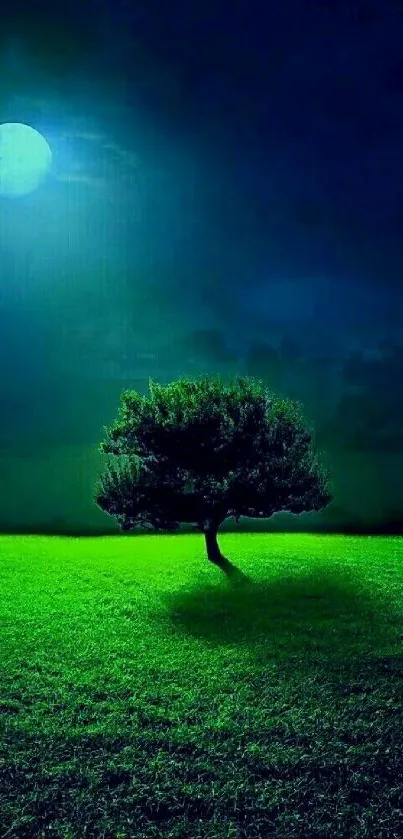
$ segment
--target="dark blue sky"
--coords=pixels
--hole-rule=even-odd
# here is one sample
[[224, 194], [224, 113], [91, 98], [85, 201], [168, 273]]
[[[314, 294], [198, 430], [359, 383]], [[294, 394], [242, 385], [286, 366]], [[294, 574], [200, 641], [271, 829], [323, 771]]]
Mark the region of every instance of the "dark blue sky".
[[[129, 14], [119, 2], [111, 9], [105, 4], [104, 18], [97, 24], [104, 37], [104, 66], [125, 71], [135, 87], [141, 72], [141, 57], [136, 59], [136, 41], [145, 45], [160, 66], [161, 78], [156, 77], [151, 95], [142, 94], [147, 107], [163, 116], [176, 134], [180, 130], [215, 156], [255, 208], [254, 225], [262, 234], [273, 221], [294, 228], [299, 247], [304, 251], [301, 238], [328, 239], [328, 249], [317, 247], [318, 268], [359, 269], [372, 275], [382, 271], [382, 283], [400, 278], [402, 209], [402, 160], [403, 8], [396, 3], [300, 3], [285, 0], [275, 3], [153, 3], [135, 4]], [[113, 43], [111, 23], [124, 28]], [[139, 94], [135, 89], [130, 97], [135, 105]], [[312, 253], [303, 262], [312, 269]], [[164, 67], [169, 77], [164, 85]], [[344, 255], [337, 247], [344, 244]]]
[[63, 111], [63, 91], [80, 95], [88, 118], [98, 119], [98, 113], [91, 113], [91, 98], [104, 98], [106, 123], [115, 96], [132, 109], [118, 127], [136, 151], [136, 114], [140, 114], [141, 130], [150, 153], [167, 157], [167, 145], [186, 148], [196, 167], [209, 167], [209, 212], [216, 210], [225, 236], [241, 236], [272, 273], [332, 274], [396, 290], [400, 285], [403, 174], [402, 169], [403, 129], [402, 89], [403, 67], [402, 49], [403, 12], [398, 3], [255, 2], [173, 2], [109, 3], [105, 0], [83, 4], [36, 4], [18, 12], [19, 2], [3, 21], [4, 60], [16, 78], [28, 70], [32, 90], [36, 78], [44, 98], [58, 98]]

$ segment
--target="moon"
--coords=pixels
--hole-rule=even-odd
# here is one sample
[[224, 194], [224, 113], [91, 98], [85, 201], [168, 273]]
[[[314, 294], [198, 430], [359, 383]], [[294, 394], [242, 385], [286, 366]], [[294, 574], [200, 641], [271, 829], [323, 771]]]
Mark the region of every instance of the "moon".
[[43, 181], [49, 169], [52, 159], [52, 153], [49, 145], [40, 132], [26, 124], [18, 123], [2, 123], [0, 127], [0, 195], [6, 197], [13, 198], [31, 193], [37, 189]]

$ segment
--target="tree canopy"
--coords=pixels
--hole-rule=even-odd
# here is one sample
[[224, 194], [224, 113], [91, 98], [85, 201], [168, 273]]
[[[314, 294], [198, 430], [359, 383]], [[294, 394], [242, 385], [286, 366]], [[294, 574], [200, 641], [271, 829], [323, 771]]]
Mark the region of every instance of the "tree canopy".
[[103, 427], [107, 435], [100, 445], [100, 452], [113, 456], [96, 489], [94, 500], [102, 510], [115, 517], [123, 531], [138, 526], [155, 530], [176, 531], [182, 523], [192, 523], [203, 532], [215, 531], [228, 516], [266, 518], [281, 510], [297, 513], [323, 509], [332, 499], [330, 479], [316, 452], [312, 430], [307, 425], [300, 403], [271, 393], [260, 380], [247, 377], [237, 377], [226, 384], [217, 376], [204, 376], [197, 379], [181, 378], [164, 386], [149, 379], [149, 394], [142, 395], [132, 390], [123, 391], [117, 419], [110, 428]]

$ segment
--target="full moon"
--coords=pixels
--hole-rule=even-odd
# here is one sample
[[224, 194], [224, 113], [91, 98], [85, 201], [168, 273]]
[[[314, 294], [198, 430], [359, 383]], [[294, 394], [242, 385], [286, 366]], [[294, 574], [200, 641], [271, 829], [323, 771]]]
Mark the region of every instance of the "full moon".
[[21, 123], [2, 123], [0, 127], [0, 195], [12, 198], [28, 194], [34, 191], [43, 181], [50, 166], [52, 158], [52, 152], [46, 140], [36, 129]]

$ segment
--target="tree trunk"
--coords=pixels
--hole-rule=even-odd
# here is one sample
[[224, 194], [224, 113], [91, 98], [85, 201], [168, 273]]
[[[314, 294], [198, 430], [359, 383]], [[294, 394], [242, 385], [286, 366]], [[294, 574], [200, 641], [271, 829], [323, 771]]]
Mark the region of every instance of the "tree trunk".
[[215, 522], [209, 521], [204, 523], [203, 531], [205, 536], [206, 542], [207, 555], [209, 560], [223, 571], [231, 583], [245, 583], [250, 582], [250, 578], [230, 562], [226, 557], [221, 554], [218, 544], [217, 539], [218, 528], [219, 524]]

